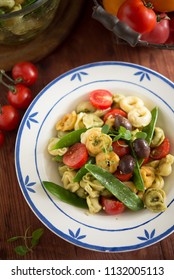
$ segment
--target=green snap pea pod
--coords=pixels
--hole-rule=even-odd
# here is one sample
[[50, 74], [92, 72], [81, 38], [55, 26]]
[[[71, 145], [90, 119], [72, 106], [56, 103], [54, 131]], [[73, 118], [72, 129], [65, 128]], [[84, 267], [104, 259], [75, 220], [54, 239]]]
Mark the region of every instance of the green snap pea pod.
[[96, 165], [92, 164], [86, 164], [86, 168], [102, 185], [108, 190], [119, 200], [130, 209], [134, 211], [136, 211], [144, 208], [144, 205], [142, 200], [133, 192], [122, 182], [110, 173], [102, 168]]
[[[146, 133], [147, 134], [145, 139], [150, 146], [153, 137], [154, 131], [156, 124], [158, 116], [158, 107], [154, 107], [151, 112], [152, 118], [150, 124], [145, 127], [144, 127], [142, 131]], [[139, 160], [139, 166], [141, 166], [143, 162], [143, 159]]]
[[82, 128], [84, 129], [75, 130], [71, 132], [70, 132], [64, 136], [53, 146], [51, 150], [53, 150], [61, 148], [68, 147], [80, 141], [80, 138], [81, 134], [87, 130], [86, 128]]
[[60, 199], [60, 200], [65, 202], [71, 205], [82, 208], [87, 208], [87, 204], [85, 199], [81, 198], [74, 193], [73, 193], [68, 190], [67, 190], [60, 186], [52, 182], [46, 181], [44, 181], [42, 182], [45, 188], [52, 194], [56, 197]]
[[146, 140], [150, 146], [153, 137], [154, 131], [156, 124], [158, 116], [158, 107], [155, 107], [151, 112], [152, 118], [150, 124], [145, 127], [144, 127], [142, 131], [146, 133], [147, 134], [146, 139]]
[[[76, 182], [80, 182], [82, 178], [88, 171], [85, 167], [85, 165], [81, 167], [76, 174], [73, 181]], [[88, 163], [94, 163], [95, 161], [95, 159], [94, 158], [90, 158], [87, 162]]]
[[144, 183], [141, 175], [140, 168], [140, 164], [137, 158], [133, 148], [132, 145], [130, 145], [132, 154], [135, 160], [135, 165], [133, 173], [133, 180], [135, 185], [137, 189], [138, 190], [143, 191], [144, 189]]

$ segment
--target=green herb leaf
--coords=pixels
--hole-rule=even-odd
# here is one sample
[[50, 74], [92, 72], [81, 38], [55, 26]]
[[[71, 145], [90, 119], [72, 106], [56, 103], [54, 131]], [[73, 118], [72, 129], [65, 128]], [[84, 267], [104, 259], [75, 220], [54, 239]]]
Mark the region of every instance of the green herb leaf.
[[146, 139], [147, 135], [147, 133], [140, 131], [136, 133], [135, 137], [138, 138]]
[[38, 229], [34, 231], [33, 231], [32, 235], [32, 239], [31, 242], [33, 247], [37, 245], [40, 239], [44, 232], [45, 231], [41, 228]]
[[131, 131], [126, 129], [125, 127], [121, 126], [120, 126], [119, 130], [119, 134], [121, 134], [121, 137], [120, 138], [127, 140], [131, 140], [131, 135], [132, 137], [131, 132]]
[[19, 236], [15, 236], [17, 237], [12, 237], [7, 240], [7, 242], [13, 242], [23, 237]]
[[108, 126], [107, 124], [103, 126], [101, 132], [105, 134], [108, 134], [110, 129], [109, 124]]
[[14, 249], [17, 254], [22, 256], [26, 255], [29, 251], [29, 249], [25, 246], [20, 245], [20, 246], [15, 247], [15, 249]]

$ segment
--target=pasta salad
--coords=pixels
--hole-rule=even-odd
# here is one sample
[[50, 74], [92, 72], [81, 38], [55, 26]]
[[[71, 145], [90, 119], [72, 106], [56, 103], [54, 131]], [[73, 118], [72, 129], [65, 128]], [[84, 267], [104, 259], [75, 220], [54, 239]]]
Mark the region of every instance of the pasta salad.
[[140, 210], [145, 208], [153, 212], [160, 212], [166, 210], [165, 178], [171, 174], [174, 160], [174, 156], [170, 154], [170, 142], [163, 128], [158, 126], [157, 122], [159, 111], [158, 107], [155, 107], [150, 111], [146, 106], [141, 98], [133, 95], [115, 94], [105, 89], [97, 89], [90, 92], [88, 100], [81, 101], [74, 110], [66, 114], [58, 120], [55, 126], [56, 136], [49, 139], [48, 150], [53, 159], [58, 165], [58, 171], [61, 177], [62, 187], [50, 182], [44, 182], [44, 186], [50, 191], [55, 194], [61, 199], [74, 205], [87, 207], [90, 213], [94, 214], [103, 211], [111, 215], [119, 214], [128, 209], [135, 211]]

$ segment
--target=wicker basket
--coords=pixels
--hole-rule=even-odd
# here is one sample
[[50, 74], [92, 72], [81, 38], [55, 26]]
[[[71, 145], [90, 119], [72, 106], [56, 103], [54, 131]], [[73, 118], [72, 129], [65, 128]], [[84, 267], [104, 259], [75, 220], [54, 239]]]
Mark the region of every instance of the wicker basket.
[[133, 47], [138, 46], [150, 47], [170, 50], [174, 49], [174, 44], [152, 44], [141, 40], [141, 34], [138, 33], [131, 29], [129, 26], [118, 19], [117, 16], [112, 15], [105, 10], [102, 5], [102, 1], [98, 1], [94, 0], [94, 4], [92, 17], [98, 21], [107, 29], [112, 32], [115, 36], [116, 40], [115, 40], [117, 44], [128, 44]]

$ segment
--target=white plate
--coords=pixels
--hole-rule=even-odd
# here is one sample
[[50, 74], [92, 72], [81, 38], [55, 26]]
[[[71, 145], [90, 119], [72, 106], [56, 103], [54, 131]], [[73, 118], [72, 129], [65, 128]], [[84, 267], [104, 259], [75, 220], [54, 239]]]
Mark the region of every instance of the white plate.
[[106, 252], [119, 252], [135, 250], [151, 245], [163, 239], [173, 232], [174, 228], [174, 222], [173, 218], [174, 208], [174, 171], [169, 177], [165, 178], [165, 188], [167, 195], [167, 205], [168, 209], [163, 213], [152, 213], [148, 210], [144, 210], [136, 212], [127, 211], [117, 216], [107, 216], [103, 214], [91, 215], [87, 215], [85, 211], [62, 202], [51, 195], [43, 188], [42, 181], [51, 181], [60, 184], [56, 163], [52, 161], [50, 156], [47, 151], [47, 146], [49, 138], [56, 134], [54, 128], [57, 120], [66, 113], [74, 109], [80, 100], [84, 99], [92, 89], [102, 88], [110, 90], [114, 93], [118, 92], [127, 95], [135, 95], [141, 97], [145, 102], [147, 106], [151, 109], [155, 106], [159, 106], [159, 119], [158, 123], [165, 131], [171, 142], [171, 153], [174, 154], [174, 139], [173, 135], [174, 121], [174, 84], [169, 80], [160, 74], [149, 69], [138, 65], [121, 62], [100, 62], [85, 65], [74, 69], [62, 75], [53, 81], [42, 90], [36, 97], [26, 112], [20, 126], [17, 137], [15, 155], [16, 170], [20, 186], [24, 196], [29, 205], [38, 218], [53, 232], [62, 238], [75, 245], [88, 249]]

